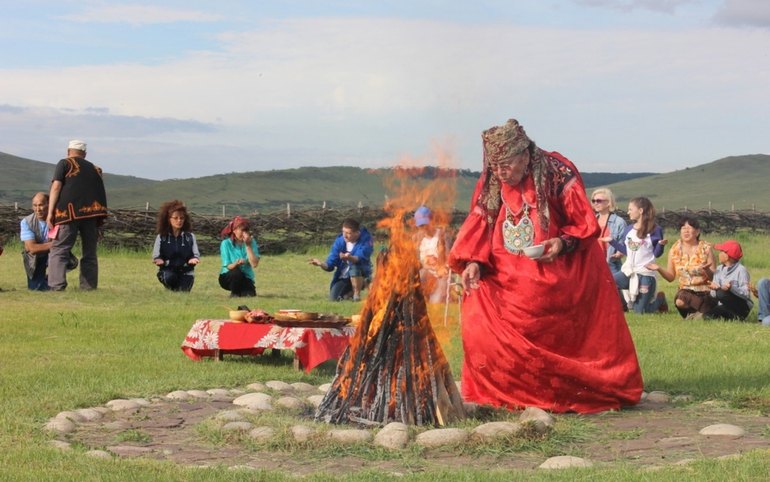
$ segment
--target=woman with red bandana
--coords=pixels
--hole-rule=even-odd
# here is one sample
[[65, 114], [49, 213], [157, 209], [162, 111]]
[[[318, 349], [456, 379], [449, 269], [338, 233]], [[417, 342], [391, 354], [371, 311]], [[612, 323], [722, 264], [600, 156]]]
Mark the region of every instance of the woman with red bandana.
[[255, 237], [250, 233], [249, 221], [237, 215], [221, 232], [223, 239], [220, 246], [220, 253], [222, 264], [219, 277], [219, 283], [222, 288], [230, 291], [232, 297], [256, 297], [254, 269], [258, 266], [260, 258], [258, 247]]
[[[638, 404], [642, 391], [642, 379], [634, 347], [605, 257], [597, 240], [600, 231], [579, 173], [571, 162], [556, 152], [547, 152], [537, 147], [515, 119], [483, 131], [484, 165], [472, 199], [471, 211], [460, 229], [449, 256], [450, 267], [461, 275], [465, 293], [462, 305], [464, 360], [462, 372], [462, 394], [467, 401], [514, 409], [531, 406], [558, 412], [593, 413]], [[544, 253], [536, 260], [524, 255], [523, 249], [538, 244], [544, 245]]]

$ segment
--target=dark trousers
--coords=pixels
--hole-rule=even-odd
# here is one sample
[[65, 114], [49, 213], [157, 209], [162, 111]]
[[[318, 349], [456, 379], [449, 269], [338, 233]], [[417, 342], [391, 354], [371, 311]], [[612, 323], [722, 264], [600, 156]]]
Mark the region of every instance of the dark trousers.
[[675, 300], [681, 300], [685, 303], [683, 307], [675, 306], [683, 319], [692, 313], [698, 313], [705, 314], [712, 310], [716, 304], [716, 300], [709, 295], [711, 294], [707, 291], [698, 292], [686, 289], [681, 289], [676, 292]]
[[348, 298], [352, 298], [353, 292], [352, 282], [351, 282], [350, 278], [340, 278], [331, 286], [330, 291], [330, 295], [329, 297], [331, 301], [339, 301]]
[[34, 272], [32, 277], [28, 279], [28, 289], [38, 291], [47, 291], [49, 288], [47, 280], [46, 269], [47, 271], [48, 253], [43, 254], [38, 254]]
[[254, 281], [246, 276], [241, 269], [236, 268], [225, 273], [219, 275], [219, 283], [222, 288], [230, 291], [232, 297], [252, 297], [256, 296]]
[[720, 290], [716, 290], [716, 297], [719, 304], [706, 314], [705, 318], [709, 319], [720, 318], [730, 320], [740, 319], [745, 320], [748, 316], [750, 312], [750, 307], [748, 301], [740, 297], [729, 291]]
[[87, 290], [97, 289], [98, 283], [98, 265], [97, 252], [98, 230], [98, 218], [91, 218], [87, 219], [77, 220], [59, 225], [57, 238], [53, 241], [49, 254], [48, 284], [53, 291], [63, 290], [67, 287], [66, 270], [71, 251], [79, 234], [81, 239], [82, 249], [82, 256], [79, 263], [80, 271], [80, 289]]
[[158, 280], [168, 289], [172, 291], [179, 291], [188, 292], [192, 289], [194, 282], [194, 276], [191, 274], [186, 274], [185, 272], [172, 269], [162, 268], [158, 271], [157, 276]]

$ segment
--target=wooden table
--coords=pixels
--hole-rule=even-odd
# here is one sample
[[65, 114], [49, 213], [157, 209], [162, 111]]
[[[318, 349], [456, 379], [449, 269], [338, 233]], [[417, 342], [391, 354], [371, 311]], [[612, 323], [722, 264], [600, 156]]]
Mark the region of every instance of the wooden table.
[[340, 328], [314, 328], [284, 327], [271, 324], [241, 323], [228, 320], [217, 320], [203, 319], [195, 322], [186, 336], [181, 346], [184, 353], [193, 360], [199, 361], [206, 357], [221, 359], [223, 354], [260, 355], [266, 349], [290, 350], [294, 353], [295, 367], [304, 369], [309, 372], [318, 365], [330, 359], [337, 359], [341, 357], [348, 345], [350, 336], [355, 332], [355, 327], [347, 326]]

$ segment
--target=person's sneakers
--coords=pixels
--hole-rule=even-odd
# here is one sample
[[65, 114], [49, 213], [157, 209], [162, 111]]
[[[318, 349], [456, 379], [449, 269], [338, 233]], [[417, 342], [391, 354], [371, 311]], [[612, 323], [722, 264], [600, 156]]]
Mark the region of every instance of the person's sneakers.
[[656, 294], [656, 300], [658, 300], [658, 310], [656, 310], [660, 313], [668, 313], [669, 309], [666, 299], [665, 294], [661, 291]]
[[353, 294], [352, 301], [357, 302], [361, 301], [360, 295], [356, 295], [358, 294], [354, 295]]
[[687, 320], [702, 320], [704, 316], [703, 313], [699, 312], [693, 312], [688, 314], [685, 318]]

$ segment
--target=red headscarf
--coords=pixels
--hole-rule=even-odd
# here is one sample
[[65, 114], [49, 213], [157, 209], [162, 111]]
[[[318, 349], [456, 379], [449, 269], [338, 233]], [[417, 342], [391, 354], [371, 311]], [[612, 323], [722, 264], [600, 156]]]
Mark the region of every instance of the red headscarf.
[[221, 232], [220, 235], [222, 238], [227, 237], [232, 237], [234, 229], [238, 227], [249, 228], [249, 221], [246, 219], [239, 216], [235, 216], [226, 226]]

